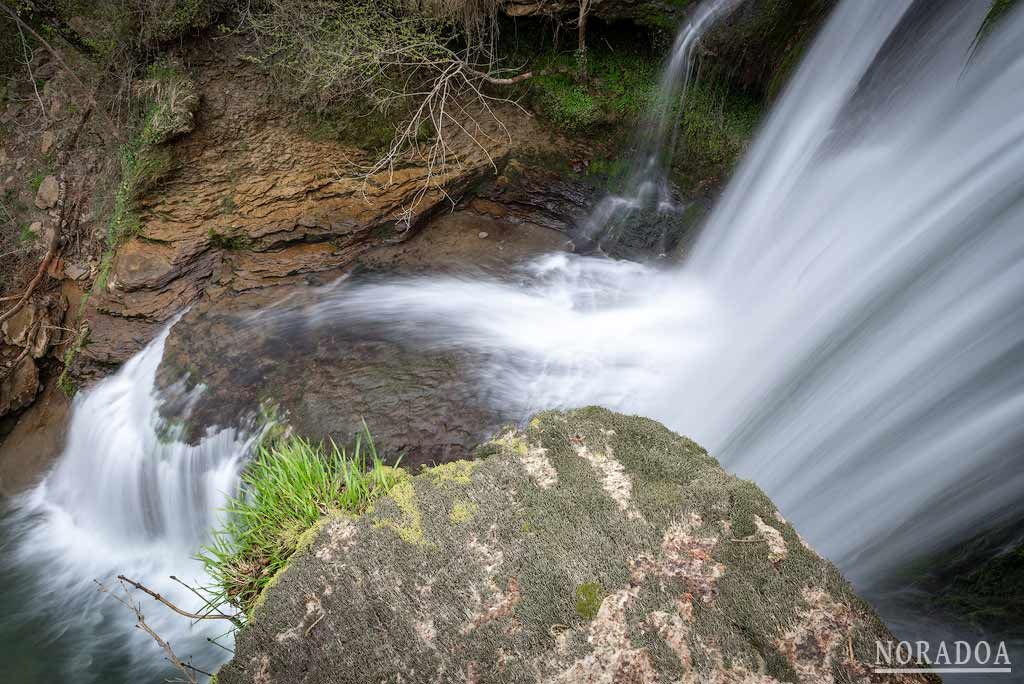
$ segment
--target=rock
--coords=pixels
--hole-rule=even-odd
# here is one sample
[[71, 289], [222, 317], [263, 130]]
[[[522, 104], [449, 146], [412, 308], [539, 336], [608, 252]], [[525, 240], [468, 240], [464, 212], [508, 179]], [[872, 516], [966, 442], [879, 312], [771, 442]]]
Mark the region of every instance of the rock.
[[485, 239], [488, 237], [488, 233], [483, 231], [480, 231], [477, 236], [480, 239]]
[[43, 155], [49, 154], [56, 142], [56, 135], [51, 131], [44, 131], [40, 137], [40, 150]]
[[[869, 606], [857, 597], [835, 567], [808, 548], [757, 486], [728, 475], [701, 447], [649, 420], [591, 408], [539, 414], [523, 429], [506, 429], [476, 451], [481, 461], [452, 463], [406, 478], [362, 516], [331, 515], [319, 523], [309, 541], [268, 588], [237, 638], [234, 658], [217, 673], [220, 684], [382, 682], [704, 682], [764, 684], [874, 681], [875, 641], [894, 639]], [[932, 675], [888, 675], [890, 682], [938, 681]]]
[[[198, 304], [174, 326], [167, 341], [157, 380], [166, 397], [161, 409], [166, 418], [188, 422], [193, 440], [209, 427], [241, 425], [267, 401], [287, 416], [296, 433], [315, 441], [330, 440], [348, 445], [366, 422], [380, 446], [381, 456], [392, 462], [400, 456], [404, 465], [434, 464], [470, 456], [472, 448], [509, 417], [492, 410], [472, 376], [474, 358], [457, 352], [426, 351], [361, 326], [352, 327], [347, 320], [326, 318], [315, 323], [288, 316], [316, 303], [316, 294], [301, 289], [278, 288]], [[186, 388], [201, 382], [207, 387], [201, 394], [187, 392], [178, 403], [182, 378]], [[273, 302], [284, 299], [299, 308], [273, 308]], [[263, 313], [253, 323], [245, 323], [256, 310]]]
[[67, 307], [67, 302], [62, 296], [56, 294], [42, 295], [28, 302], [0, 325], [0, 339], [7, 344], [29, 349], [30, 356], [37, 359], [42, 358], [50, 348], [61, 324]]
[[61, 454], [71, 401], [54, 383], [50, 383], [31, 406], [21, 415], [11, 431], [0, 443], [0, 497], [11, 496], [28, 488], [45, 474], [47, 467]]
[[39, 374], [38, 369], [32, 357], [26, 354], [22, 356], [22, 347], [0, 344], [0, 417], [28, 406], [34, 401], [39, 389]]
[[35, 202], [36, 207], [40, 209], [48, 209], [55, 206], [59, 198], [59, 185], [56, 177], [51, 175], [46, 177], [41, 183], [36, 195]]
[[66, 262], [64, 268], [64, 273], [67, 278], [73, 280], [79, 280], [86, 276], [89, 272], [89, 269], [79, 264]]
[[41, 221], [34, 221], [29, 226], [29, 230], [37, 239], [42, 236], [43, 232], [43, 227]]

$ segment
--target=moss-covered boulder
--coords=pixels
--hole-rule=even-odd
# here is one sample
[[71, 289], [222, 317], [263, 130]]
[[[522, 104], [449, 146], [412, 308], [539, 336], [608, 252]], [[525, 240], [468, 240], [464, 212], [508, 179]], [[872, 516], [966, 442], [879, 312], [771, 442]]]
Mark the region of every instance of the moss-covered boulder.
[[[524, 429], [507, 429], [479, 448], [477, 461], [449, 463], [404, 480], [362, 517], [329, 516], [268, 590], [237, 641], [236, 657], [219, 671], [219, 684], [246, 682], [656, 682], [869, 682], [876, 640], [892, 638], [870, 608], [854, 594], [835, 567], [808, 548], [756, 485], [730, 476], [700, 446], [650, 420], [589, 408], [540, 414]], [[929, 681], [925, 676], [890, 676], [886, 682]]]

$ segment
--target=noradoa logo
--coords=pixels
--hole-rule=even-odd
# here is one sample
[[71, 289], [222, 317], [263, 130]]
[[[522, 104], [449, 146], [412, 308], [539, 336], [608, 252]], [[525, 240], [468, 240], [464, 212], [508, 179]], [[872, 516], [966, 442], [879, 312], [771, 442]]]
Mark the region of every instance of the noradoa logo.
[[934, 644], [924, 641], [908, 641], [890, 642], [877, 641], [874, 672], [881, 674], [920, 673], [1012, 673], [1012, 667], [1005, 643], [1000, 641], [996, 646], [983, 640], [972, 644], [966, 641], [940, 642]]

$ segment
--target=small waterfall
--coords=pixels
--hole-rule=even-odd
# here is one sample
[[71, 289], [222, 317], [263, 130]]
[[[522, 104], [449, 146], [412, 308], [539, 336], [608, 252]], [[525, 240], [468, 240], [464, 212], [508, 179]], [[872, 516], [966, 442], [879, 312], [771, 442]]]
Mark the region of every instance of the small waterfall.
[[[162, 654], [150, 637], [133, 628], [134, 617], [129, 610], [97, 591], [94, 579], [116, 588], [115, 575], [122, 573], [146, 584], [189, 611], [202, 607], [199, 599], [168, 577], [174, 575], [196, 587], [209, 583], [195, 555], [217, 521], [228, 494], [237, 491], [240, 463], [249, 451], [251, 438], [231, 428], [212, 433], [192, 447], [174, 439], [175, 430], [160, 422], [154, 382], [169, 328], [121, 369], [75, 399], [66, 447], [55, 467], [37, 487], [18, 498], [3, 524], [4, 556], [0, 563], [0, 582], [18, 588], [17, 603], [0, 614], [0, 640], [20, 647], [0, 667], [0, 671], [13, 672], [11, 681], [139, 681], [160, 678]], [[147, 599], [142, 603], [147, 622], [184, 657], [195, 656], [197, 666], [209, 666], [224, 659], [226, 652], [208, 643], [205, 638], [223, 635], [229, 625], [215, 621], [201, 622], [191, 629], [188, 620]], [[26, 643], [29, 630], [36, 630], [32, 643]]]
[[659, 215], [681, 213], [673, 198], [668, 180], [668, 172], [676, 146], [679, 119], [696, 62], [696, 49], [701, 38], [714, 23], [735, 9], [743, 0], [707, 0], [698, 6], [677, 34], [662, 71], [657, 90], [634, 135], [629, 166], [620, 191], [606, 196], [598, 203], [583, 226], [582, 237], [600, 246], [615, 243], [629, 224]]

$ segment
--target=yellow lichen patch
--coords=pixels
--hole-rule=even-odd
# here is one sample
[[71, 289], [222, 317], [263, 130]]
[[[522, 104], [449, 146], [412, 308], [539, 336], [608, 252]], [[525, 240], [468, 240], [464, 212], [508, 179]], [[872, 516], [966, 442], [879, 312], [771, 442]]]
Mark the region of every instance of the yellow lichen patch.
[[455, 501], [449, 514], [449, 520], [454, 524], [460, 524], [468, 521], [472, 519], [476, 513], [478, 508], [475, 503], [466, 501]]
[[463, 461], [455, 461], [439, 465], [429, 469], [426, 471], [430, 478], [437, 484], [452, 483], [462, 485], [468, 485], [471, 481], [471, 477], [474, 470], [479, 462], [461, 460]]
[[394, 530], [403, 541], [412, 544], [425, 544], [423, 529], [422, 513], [419, 506], [414, 486], [411, 480], [407, 478], [394, 486], [390, 492], [389, 497], [395, 502], [402, 514], [401, 520], [385, 519], [379, 520], [373, 524], [377, 527], [384, 527]]

